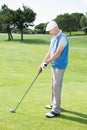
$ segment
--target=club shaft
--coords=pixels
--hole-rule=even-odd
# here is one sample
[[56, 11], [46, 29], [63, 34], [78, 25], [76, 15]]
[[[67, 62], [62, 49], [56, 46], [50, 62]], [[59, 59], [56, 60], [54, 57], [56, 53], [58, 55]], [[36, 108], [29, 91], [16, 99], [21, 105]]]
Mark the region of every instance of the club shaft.
[[17, 105], [14, 110], [16, 111], [19, 106], [26, 95], [34, 83], [38, 77], [40, 73], [38, 73], [32, 82], [28, 89], [27, 89], [25, 93]]

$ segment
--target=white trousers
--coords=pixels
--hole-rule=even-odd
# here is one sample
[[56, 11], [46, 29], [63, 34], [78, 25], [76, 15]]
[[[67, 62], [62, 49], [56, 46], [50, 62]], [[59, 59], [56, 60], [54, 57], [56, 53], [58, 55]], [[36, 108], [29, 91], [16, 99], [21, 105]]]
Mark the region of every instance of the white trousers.
[[62, 87], [63, 78], [65, 69], [53, 69], [52, 67], [52, 111], [57, 112], [55, 113], [60, 113], [61, 97], [61, 93]]

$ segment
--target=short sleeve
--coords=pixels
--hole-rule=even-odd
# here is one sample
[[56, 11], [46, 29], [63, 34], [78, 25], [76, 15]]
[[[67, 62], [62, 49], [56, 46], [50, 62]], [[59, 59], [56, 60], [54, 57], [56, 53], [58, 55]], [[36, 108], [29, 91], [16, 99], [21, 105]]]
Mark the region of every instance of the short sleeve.
[[59, 42], [59, 46], [64, 46], [64, 48], [67, 44], [67, 40], [66, 37], [63, 36], [60, 40]]

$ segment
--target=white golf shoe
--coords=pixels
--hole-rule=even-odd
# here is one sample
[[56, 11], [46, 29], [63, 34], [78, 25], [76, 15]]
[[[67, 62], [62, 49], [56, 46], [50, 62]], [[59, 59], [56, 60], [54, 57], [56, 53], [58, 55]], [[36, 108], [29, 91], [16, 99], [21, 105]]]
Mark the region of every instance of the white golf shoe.
[[48, 113], [46, 113], [46, 117], [50, 118], [54, 118], [55, 117], [60, 116], [60, 113], [56, 113], [52, 111]]
[[52, 109], [52, 105], [46, 105], [45, 108], [48, 109]]

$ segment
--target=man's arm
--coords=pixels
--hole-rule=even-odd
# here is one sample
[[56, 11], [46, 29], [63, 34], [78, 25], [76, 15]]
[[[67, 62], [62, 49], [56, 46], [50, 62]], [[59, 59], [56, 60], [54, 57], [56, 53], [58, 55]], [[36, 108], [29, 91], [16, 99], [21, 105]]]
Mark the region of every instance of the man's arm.
[[64, 49], [64, 46], [59, 46], [56, 52], [53, 56], [48, 58], [47, 60], [46, 58], [45, 62], [48, 64], [53, 61], [59, 57], [60, 57], [61, 54]]
[[43, 62], [46, 62], [50, 57], [50, 51], [48, 50], [47, 54], [46, 54], [44, 59]]
[[60, 40], [59, 45], [56, 52], [53, 56], [48, 58], [45, 62], [48, 64], [58, 58], [59, 58], [65, 47], [67, 43], [67, 41], [65, 37], [62, 37]]

